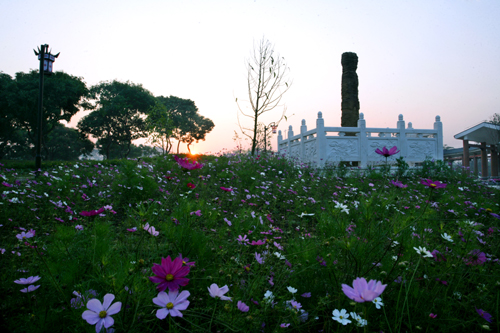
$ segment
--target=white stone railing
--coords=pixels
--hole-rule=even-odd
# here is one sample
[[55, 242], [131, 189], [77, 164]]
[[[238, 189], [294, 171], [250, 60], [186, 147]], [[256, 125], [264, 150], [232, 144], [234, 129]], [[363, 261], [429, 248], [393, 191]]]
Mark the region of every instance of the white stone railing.
[[399, 119], [397, 123], [397, 128], [367, 128], [363, 113], [360, 113], [357, 127], [325, 127], [322, 112], [318, 112], [318, 118], [316, 122], [316, 128], [308, 131], [304, 119], [300, 130], [300, 134], [294, 135], [291, 125], [289, 127], [287, 139], [283, 139], [281, 131], [278, 132], [278, 153], [297, 160], [303, 163], [313, 164], [319, 167], [323, 167], [325, 163], [352, 162], [358, 161], [360, 167], [382, 164], [386, 158], [374, 152], [377, 148], [381, 149], [385, 146], [389, 149], [396, 145], [401, 152], [388, 158], [388, 162], [402, 156], [411, 165], [417, 162], [421, 162], [428, 158], [436, 160], [443, 160], [443, 131], [440, 116], [436, 116], [433, 129], [413, 129], [410, 121], [406, 129], [403, 115], [399, 115]]

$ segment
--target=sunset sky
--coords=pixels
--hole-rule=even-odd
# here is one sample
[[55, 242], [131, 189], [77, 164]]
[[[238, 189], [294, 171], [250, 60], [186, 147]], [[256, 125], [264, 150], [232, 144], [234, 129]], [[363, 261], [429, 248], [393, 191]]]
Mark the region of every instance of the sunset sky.
[[[89, 87], [101, 81], [129, 81], [142, 85], [156, 96], [174, 96], [193, 100], [202, 115], [213, 120], [215, 127], [205, 140], [192, 146], [195, 151], [203, 153], [233, 150], [237, 144], [233, 141], [234, 131], [238, 131], [236, 97], [240, 102], [247, 98], [245, 60], [249, 58], [254, 44], [264, 37], [274, 44], [276, 52], [286, 59], [293, 82], [292, 87], [284, 96], [288, 120], [281, 122], [279, 129], [285, 131], [290, 124], [298, 134], [302, 118], [306, 120], [309, 129], [314, 128], [317, 112], [322, 110], [326, 126], [340, 126], [341, 108], [341, 56], [343, 52], [356, 52], [359, 58], [358, 67], [360, 110], [365, 116], [367, 127], [395, 127], [399, 113], [417, 129], [431, 129], [436, 115], [440, 115], [444, 129], [444, 144], [461, 148], [461, 141], [455, 140], [454, 135], [500, 112], [500, 0], [239, 0], [175, 0], [109, 1], [105, 0], [63, 1], [2, 0], [0, 4], [0, 71], [12, 75], [38, 68], [38, 61], [32, 50], [43, 44], [49, 44], [53, 54], [61, 52], [54, 65], [54, 70], [82, 77]], [[262, 122], [268, 123], [279, 119], [281, 108], [264, 115]], [[69, 124], [73, 127], [85, 113], [81, 112]], [[276, 135], [273, 139], [273, 149], [276, 145]]]

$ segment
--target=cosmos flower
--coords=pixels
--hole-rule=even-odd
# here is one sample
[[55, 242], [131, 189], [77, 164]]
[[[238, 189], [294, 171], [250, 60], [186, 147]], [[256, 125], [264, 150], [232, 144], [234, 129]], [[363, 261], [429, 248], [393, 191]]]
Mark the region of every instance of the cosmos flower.
[[167, 256], [167, 258], [162, 258], [161, 265], [155, 263], [152, 268], [153, 273], [157, 275], [148, 278], [154, 283], [158, 283], [157, 290], [161, 291], [165, 291], [167, 288], [171, 291], [177, 290], [181, 286], [186, 286], [190, 280], [184, 277], [189, 274], [190, 270], [189, 266], [183, 266], [181, 258], [176, 258], [172, 261], [170, 256]]
[[491, 323], [492, 322], [492, 318], [491, 314], [488, 313], [481, 309], [479, 309], [475, 308], [477, 313], [487, 321]]
[[346, 319], [349, 318], [349, 315], [345, 309], [343, 309], [340, 311], [336, 309], [332, 312], [333, 317], [332, 318], [332, 319], [344, 325], [346, 325], [349, 323], [351, 323], [351, 320]]
[[486, 256], [484, 252], [482, 252], [478, 249], [472, 251], [468, 254], [470, 255], [467, 260], [467, 265], [471, 265], [474, 266], [478, 265], [482, 265], [484, 264], [486, 260]]
[[178, 165], [184, 169], [189, 170], [201, 169], [203, 166], [203, 164], [196, 162], [198, 161], [188, 162], [190, 161], [186, 158], [182, 159], [175, 155], [174, 154], [174, 159], [175, 159]]
[[386, 285], [382, 285], [381, 281], [371, 280], [368, 283], [365, 278], [356, 278], [353, 282], [353, 288], [345, 284], [342, 284], [342, 289], [345, 295], [349, 298], [355, 301], [360, 303], [368, 301], [368, 302], [372, 301], [379, 296], [385, 289]]
[[184, 290], [179, 294], [178, 290], [174, 291], [169, 291], [168, 294], [163, 291], [159, 293], [157, 297], [153, 298], [152, 302], [161, 307], [156, 313], [157, 318], [161, 319], [165, 319], [169, 314], [173, 317], [183, 317], [183, 314], [179, 311], [186, 310], [190, 303], [187, 299], [190, 295], [189, 291]]
[[20, 291], [24, 293], [32, 292], [33, 291], [39, 288], [41, 286], [39, 285], [35, 286], [33, 285], [29, 285], [28, 287], [21, 290]]
[[249, 310], [249, 306], [247, 306], [244, 302], [238, 301], [237, 306], [238, 309], [242, 312], [248, 312]]
[[113, 294], [107, 294], [104, 296], [104, 300], [102, 304], [98, 299], [92, 299], [87, 302], [87, 310], [82, 314], [82, 318], [87, 321], [90, 325], [96, 325], [96, 332], [99, 333], [104, 325], [106, 329], [114, 325], [114, 319], [110, 316], [120, 312], [122, 304], [121, 302], [117, 302], [111, 305], [111, 303], [115, 297]]
[[15, 280], [14, 283], [21, 284], [32, 284], [40, 280], [40, 277], [38, 276], [30, 276], [32, 277], [24, 278], [20, 278], [19, 280]]
[[447, 185], [438, 181], [432, 181], [431, 179], [427, 179], [425, 180], [421, 180], [421, 184], [426, 186], [432, 189], [434, 189], [445, 188]]
[[86, 217], [94, 216], [100, 214], [105, 211], [104, 207], [103, 207], [98, 210], [85, 211], [81, 211], [80, 214], [82, 216], [88, 216]]
[[399, 151], [396, 146], [393, 147], [389, 150], [384, 146], [382, 150], [381, 152], [381, 150], [377, 148], [375, 152], [378, 154], [382, 155], [387, 158], [388, 157], [397, 154]]
[[218, 297], [222, 300], [227, 300], [232, 301], [231, 297], [224, 296], [229, 290], [228, 286], [226, 285], [220, 288], [219, 288], [217, 284], [213, 283], [209, 288], [206, 288], [209, 290], [210, 296], [214, 298]]

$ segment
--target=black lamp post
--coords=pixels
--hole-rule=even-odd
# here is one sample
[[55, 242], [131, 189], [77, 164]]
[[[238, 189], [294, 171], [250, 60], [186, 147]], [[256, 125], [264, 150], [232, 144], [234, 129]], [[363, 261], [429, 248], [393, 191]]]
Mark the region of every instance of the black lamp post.
[[273, 122], [266, 126], [264, 126], [264, 133], [265, 147], [264, 151], [267, 152], [267, 131], [270, 127], [272, 130], [272, 134], [276, 134], [277, 127], [279, 127], [274, 123], [276, 122]]
[[37, 55], [40, 62], [39, 69], [40, 76], [39, 91], [38, 109], [37, 130], [36, 156], [35, 167], [38, 176], [38, 172], [41, 168], [41, 149], [42, 137], [43, 101], [44, 75], [51, 75], [52, 73], [53, 63], [60, 53], [53, 55], [48, 51], [49, 44], [43, 44], [39, 49], [38, 47], [38, 52], [34, 50], [35, 55]]

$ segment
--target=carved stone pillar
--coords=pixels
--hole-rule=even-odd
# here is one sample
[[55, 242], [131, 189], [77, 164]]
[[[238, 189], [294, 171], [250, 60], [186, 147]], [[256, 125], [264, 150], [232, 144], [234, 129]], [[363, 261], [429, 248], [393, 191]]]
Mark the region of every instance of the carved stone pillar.
[[358, 77], [356, 72], [358, 60], [356, 53], [348, 52], [342, 54], [341, 63], [343, 68], [342, 71], [341, 94], [342, 99], [341, 104], [342, 115], [341, 116], [341, 127], [356, 127], [359, 116], [359, 111], [360, 107], [358, 95]]

